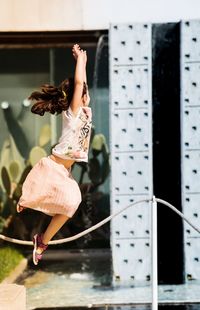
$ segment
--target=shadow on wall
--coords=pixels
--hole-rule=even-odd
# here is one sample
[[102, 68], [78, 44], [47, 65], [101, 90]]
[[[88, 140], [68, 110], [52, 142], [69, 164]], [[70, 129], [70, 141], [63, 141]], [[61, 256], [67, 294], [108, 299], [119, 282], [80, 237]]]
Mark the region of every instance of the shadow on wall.
[[[153, 71], [153, 163], [154, 193], [157, 197], [161, 197], [176, 206], [181, 210], [181, 187], [180, 138], [180, 24], [176, 23], [167, 23], [165, 24], [154, 24], [152, 30], [152, 47], [153, 57], [152, 61]], [[181, 218], [176, 216], [167, 208], [158, 208], [158, 244], [159, 272], [159, 279], [160, 283], [174, 283], [178, 284], [183, 282], [183, 230]]]

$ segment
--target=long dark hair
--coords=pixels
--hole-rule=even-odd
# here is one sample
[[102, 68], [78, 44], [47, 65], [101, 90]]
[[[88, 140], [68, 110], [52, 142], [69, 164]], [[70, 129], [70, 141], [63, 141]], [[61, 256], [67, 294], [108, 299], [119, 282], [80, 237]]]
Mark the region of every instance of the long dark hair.
[[[61, 82], [61, 84], [57, 87], [47, 84], [42, 85], [41, 87], [41, 91], [35, 91], [30, 95], [28, 99], [37, 101], [32, 105], [31, 112], [43, 116], [45, 112], [50, 112], [48, 113], [55, 114], [55, 113], [59, 114], [63, 111], [67, 110], [69, 107], [73, 96], [74, 90], [74, 78], [68, 78]], [[87, 93], [87, 88], [85, 83], [84, 82], [83, 88], [83, 92], [82, 96]]]

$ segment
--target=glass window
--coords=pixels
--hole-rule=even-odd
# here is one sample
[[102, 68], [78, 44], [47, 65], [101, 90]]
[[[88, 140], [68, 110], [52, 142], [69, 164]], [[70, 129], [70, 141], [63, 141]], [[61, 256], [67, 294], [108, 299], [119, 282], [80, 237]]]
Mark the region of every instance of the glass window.
[[[43, 156], [49, 155], [52, 147], [58, 140], [61, 133], [61, 116], [48, 115], [41, 116], [30, 113], [30, 103], [27, 99], [31, 92], [38, 89], [42, 84], [49, 83], [59, 85], [61, 81], [67, 77], [73, 76], [75, 65], [70, 48], [34, 48], [30, 49], [0, 49], [0, 122], [1, 126], [0, 145], [0, 167], [2, 175], [0, 195], [1, 207], [0, 215], [1, 231], [4, 223], [10, 216], [17, 218], [11, 224], [9, 234], [17, 238], [31, 239], [32, 230], [41, 229], [46, 226], [47, 216], [31, 210], [27, 210], [27, 216], [22, 218], [15, 213], [16, 204], [20, 195], [24, 177], [35, 163]], [[108, 53], [107, 36], [103, 35], [99, 40], [98, 44], [82, 44], [82, 48], [87, 50], [88, 59], [87, 70], [88, 84], [90, 93], [94, 127], [92, 137], [88, 165], [78, 163], [74, 165], [73, 174], [80, 186], [83, 200], [80, 207], [72, 220], [59, 233], [59, 237], [64, 237], [75, 233], [91, 226], [106, 217], [110, 213], [109, 202], [109, 122], [108, 69]], [[109, 246], [110, 233], [108, 224], [91, 235], [87, 235], [69, 247], [94, 247]]]

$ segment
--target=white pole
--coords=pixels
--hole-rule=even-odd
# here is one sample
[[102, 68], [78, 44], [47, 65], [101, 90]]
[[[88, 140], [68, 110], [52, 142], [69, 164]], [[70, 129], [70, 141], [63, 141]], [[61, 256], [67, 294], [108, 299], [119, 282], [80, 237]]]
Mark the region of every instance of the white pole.
[[152, 227], [151, 232], [151, 239], [152, 259], [152, 310], [158, 310], [158, 276], [157, 272], [158, 272], [157, 268], [158, 264], [157, 250], [157, 203], [155, 199], [155, 196], [153, 196], [151, 212], [151, 223]]
[[[55, 115], [50, 114], [50, 118], [51, 134], [51, 146], [53, 146], [57, 141], [57, 116]], [[49, 57], [50, 61], [49, 66], [50, 64], [50, 83], [53, 85], [55, 81], [54, 82], [55, 74], [55, 58], [54, 49], [51, 48], [50, 51]]]

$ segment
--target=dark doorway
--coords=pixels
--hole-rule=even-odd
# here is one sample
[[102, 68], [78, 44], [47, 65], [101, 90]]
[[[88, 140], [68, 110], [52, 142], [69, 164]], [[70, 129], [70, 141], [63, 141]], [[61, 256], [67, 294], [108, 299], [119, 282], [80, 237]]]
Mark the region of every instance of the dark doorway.
[[[170, 23], [166, 24], [154, 24], [152, 30], [152, 43], [153, 90], [153, 164], [154, 186], [154, 193], [156, 196], [166, 200], [174, 205], [181, 211], [181, 177], [180, 168], [181, 164], [180, 149], [180, 26], [176, 23]], [[158, 275], [160, 284], [177, 284], [183, 282], [183, 242], [182, 221], [180, 217], [171, 210], [163, 205], [159, 205], [158, 210], [158, 249], [159, 271]]]

